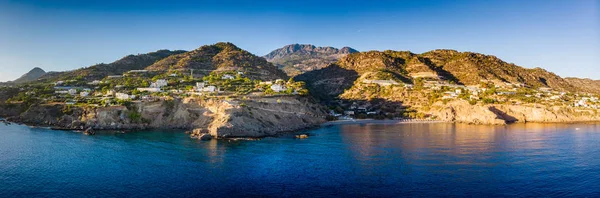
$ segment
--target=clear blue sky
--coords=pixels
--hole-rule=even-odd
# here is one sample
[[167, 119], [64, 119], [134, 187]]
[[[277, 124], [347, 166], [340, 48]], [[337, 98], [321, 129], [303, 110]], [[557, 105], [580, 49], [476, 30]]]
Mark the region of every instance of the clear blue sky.
[[565, 77], [572, 76], [600, 79], [600, 0], [558, 0], [426, 1], [331, 1], [321, 0], [283, 1], [232, 1], [224, 0], [203, 2], [199, 1], [118, 1], [74, 0], [68, 1], [0, 0], [0, 81], [12, 80], [34, 67], [40, 67], [48, 71], [70, 70], [103, 62], [111, 62], [129, 54], [144, 53], [161, 49], [178, 49], [191, 50], [203, 45], [227, 40], [257, 55], [263, 55], [274, 49], [293, 43], [306, 43], [322, 46], [344, 47], [349, 46], [362, 51], [371, 50], [408, 50], [418, 53], [440, 48], [479, 52], [498, 56], [506, 61], [530, 68], [541, 67]]

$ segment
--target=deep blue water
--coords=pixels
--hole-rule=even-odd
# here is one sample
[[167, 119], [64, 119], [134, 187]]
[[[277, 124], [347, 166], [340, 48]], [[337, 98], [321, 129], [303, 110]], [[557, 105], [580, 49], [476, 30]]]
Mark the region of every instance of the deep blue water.
[[198, 141], [189, 138], [180, 131], [143, 131], [124, 134], [109, 133], [87, 136], [80, 133], [31, 128], [17, 125], [0, 126], [0, 197], [121, 197], [125, 196], [144, 197], [238, 197], [242, 196], [295, 197], [314, 197], [331, 196], [340, 197], [457, 196], [524, 196], [563, 197], [567, 196], [600, 197], [600, 124], [535, 124], [503, 126], [482, 126], [442, 124], [363, 125], [333, 126], [310, 131], [310, 139], [299, 140], [289, 136], [252, 141]]

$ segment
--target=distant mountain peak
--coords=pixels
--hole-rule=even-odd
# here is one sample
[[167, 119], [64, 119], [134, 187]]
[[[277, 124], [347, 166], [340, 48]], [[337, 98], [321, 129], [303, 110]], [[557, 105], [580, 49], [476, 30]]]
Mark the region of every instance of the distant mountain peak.
[[323, 54], [327, 55], [338, 54], [348, 54], [358, 52], [358, 51], [352, 48], [348, 47], [344, 47], [340, 49], [328, 46], [324, 47], [318, 47], [314, 45], [310, 44], [291, 44], [275, 50], [264, 56], [268, 61], [275, 59], [284, 57], [288, 55], [295, 54]]
[[34, 67], [31, 71], [30, 69], [30, 73], [32, 71], [42, 71], [46, 72], [44, 70], [38, 67]]
[[34, 81], [38, 79], [42, 76], [46, 74], [46, 72], [42, 69], [38, 67], [35, 67], [23, 75], [19, 78], [11, 82], [14, 83], [22, 83]]
[[349, 47], [344, 47], [340, 49], [328, 46], [324, 47], [320, 47], [310, 44], [291, 44], [275, 50], [264, 56], [264, 58], [273, 63], [277, 66], [285, 71], [289, 75], [294, 76], [309, 71], [322, 68], [336, 61], [340, 58], [359, 51]]

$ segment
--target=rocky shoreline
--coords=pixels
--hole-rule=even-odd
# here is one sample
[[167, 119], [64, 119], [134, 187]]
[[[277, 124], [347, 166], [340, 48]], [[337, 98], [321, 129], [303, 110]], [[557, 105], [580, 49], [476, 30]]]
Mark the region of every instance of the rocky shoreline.
[[583, 112], [567, 108], [549, 107], [538, 105], [471, 105], [463, 101], [455, 101], [445, 104], [436, 104], [431, 108], [429, 113], [438, 119], [432, 120], [342, 120], [326, 122], [324, 118], [326, 114], [324, 109], [307, 98], [299, 97], [281, 97], [277, 98], [264, 98], [252, 100], [221, 100], [190, 98], [177, 99], [170, 101], [140, 102], [129, 106], [121, 106], [86, 108], [69, 108], [67, 112], [65, 105], [57, 104], [35, 105], [19, 115], [7, 117], [0, 122], [24, 124], [29, 126], [46, 127], [55, 130], [87, 131], [86, 134], [93, 134], [97, 131], [124, 131], [158, 129], [178, 129], [188, 131], [190, 137], [200, 139], [225, 138], [257, 138], [268, 137], [326, 126], [349, 124], [388, 124], [411, 123], [458, 123], [492, 125], [504, 125], [514, 123], [566, 123], [599, 122], [600, 116], [594, 112]]
[[274, 98], [262, 98], [251, 100], [229, 100], [193, 98], [193, 97], [162, 101], [144, 102], [135, 103], [127, 106], [95, 107], [83, 107], [67, 106], [63, 104], [51, 104], [35, 105], [19, 115], [8, 117], [7, 121], [33, 126], [49, 127], [56, 130], [89, 130], [93, 131], [118, 130], [178, 129], [192, 131], [191, 135], [196, 136], [203, 134], [208, 134], [215, 138], [264, 137], [316, 127], [325, 122], [325, 112], [321, 106], [311, 101], [306, 97], [287, 96]]
[[465, 101], [457, 100], [445, 104], [441, 103], [437, 103], [430, 109], [428, 113], [435, 116], [442, 121], [462, 123], [473, 124], [500, 125], [515, 123], [569, 123], [592, 122], [596, 122], [600, 121], [600, 115], [597, 111], [578, 109], [572, 107], [562, 106], [546, 106], [538, 104], [520, 105], [497, 104], [483, 105], [472, 105]]

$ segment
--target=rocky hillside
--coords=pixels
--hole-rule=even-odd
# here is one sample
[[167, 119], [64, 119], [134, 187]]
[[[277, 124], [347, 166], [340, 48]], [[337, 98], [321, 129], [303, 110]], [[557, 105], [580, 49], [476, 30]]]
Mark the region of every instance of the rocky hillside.
[[195, 74], [207, 74], [214, 71], [243, 71], [248, 76], [254, 79], [268, 80], [281, 79], [287, 78], [287, 75], [261, 57], [256, 56], [247, 51], [241, 49], [231, 43], [226, 43], [222, 42], [216, 44], [203, 46], [195, 50], [188, 52], [171, 56], [155, 63], [148, 67], [147, 70], [160, 71], [167, 71], [171, 70], [186, 71], [193, 69]]
[[[429, 74], [457, 84], [468, 85], [478, 85], [483, 81], [488, 81], [497, 84], [507, 83], [522, 84], [535, 88], [542, 87], [549, 87], [561, 91], [579, 91], [566, 80], [555, 74], [539, 68], [527, 69], [504, 61], [494, 56], [468, 52], [460, 52], [452, 50], [436, 50], [420, 54], [416, 54], [406, 51], [393, 51], [389, 50], [384, 52], [376, 51], [363, 52], [351, 54], [342, 58], [337, 62], [322, 69], [313, 71], [297, 76], [297, 80], [305, 81], [317, 93], [326, 92], [330, 96], [337, 96], [343, 92], [333, 87], [342, 87], [342, 90], [349, 88], [357, 78], [367, 73], [377, 80], [393, 79], [397, 81], [412, 84], [419, 75]], [[341, 70], [341, 73], [333, 72]], [[346, 75], [351, 73], [355, 75]]]
[[291, 44], [275, 50], [264, 56], [268, 61], [274, 64], [289, 75], [294, 76], [310, 71], [320, 69], [332, 63], [349, 54], [358, 52], [358, 51], [349, 47], [344, 47], [340, 49], [329, 47], [317, 47], [313, 45], [301, 44]]
[[500, 83], [504, 82], [515, 83], [520, 83], [528, 85], [532, 87], [549, 87], [557, 90], [566, 91], [576, 91], [575, 87], [559, 76], [540, 68], [528, 69], [504, 61], [494, 56], [468, 52], [460, 52], [453, 50], [435, 50], [418, 55], [431, 63], [432, 66], [448, 73], [458, 80], [458, 84], [473, 85], [479, 84], [483, 80], [488, 80]]
[[600, 80], [583, 79], [579, 78], [565, 78], [568, 82], [579, 90], [586, 92], [600, 94]]
[[103, 63], [71, 71], [61, 72], [50, 72], [40, 78], [40, 80], [51, 82], [52, 81], [74, 79], [80, 77], [88, 80], [98, 80], [104, 78], [109, 75], [118, 75], [131, 70], [140, 70], [145, 68], [160, 60], [172, 55], [184, 53], [186, 51], [178, 50], [174, 51], [166, 50], [159, 50], [159, 51], [147, 53], [146, 54], [130, 55], [124, 57], [114, 62], [107, 64]]
[[17, 84], [29, 82], [34, 81], [38, 79], [42, 76], [46, 74], [46, 72], [42, 69], [38, 67], [36, 67], [34, 68], [19, 78], [15, 80], [10, 82], [10, 83]]

